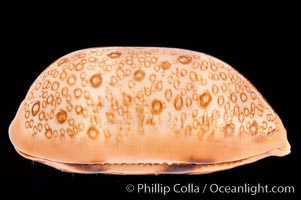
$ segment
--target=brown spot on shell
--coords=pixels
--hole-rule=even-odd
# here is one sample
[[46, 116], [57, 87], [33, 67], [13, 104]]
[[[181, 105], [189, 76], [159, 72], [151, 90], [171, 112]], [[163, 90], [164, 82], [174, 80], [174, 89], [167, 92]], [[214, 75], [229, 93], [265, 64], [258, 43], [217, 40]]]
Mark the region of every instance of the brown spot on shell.
[[74, 91], [74, 95], [76, 99], [77, 97], [77, 99], [81, 97], [82, 93], [82, 89], [80, 88], [76, 88]]
[[133, 77], [134, 80], [139, 82], [143, 80], [145, 76], [145, 72], [143, 70], [139, 69], [135, 71]]
[[252, 135], [256, 135], [258, 132], [258, 123], [255, 121], [253, 121], [250, 127], [251, 136]]
[[267, 114], [266, 117], [267, 121], [273, 121], [275, 118], [275, 116], [271, 113]]
[[132, 97], [129, 95], [125, 93], [123, 93], [122, 96], [122, 103], [126, 106], [127, 106], [131, 105], [132, 101]]
[[186, 106], [189, 107], [192, 105], [192, 99], [189, 97], [187, 97], [186, 100]]
[[134, 87], [135, 86], [135, 82], [133, 80], [129, 80], [128, 82], [128, 86], [130, 89]]
[[67, 72], [66, 71], [62, 71], [60, 74], [60, 76], [59, 76], [61, 81], [64, 81], [67, 77]]
[[69, 77], [68, 75], [67, 82], [69, 86], [73, 86], [76, 82], [76, 76], [73, 74], [72, 73]]
[[115, 117], [114, 113], [110, 112], [106, 112], [105, 115], [106, 113], [107, 122], [114, 124], [115, 122]]
[[161, 80], [157, 82], [155, 86], [158, 91], [161, 91], [163, 86], [163, 82]]
[[151, 74], [149, 78], [149, 79], [153, 84], [156, 80], [156, 74]]
[[237, 102], [237, 98], [235, 93], [231, 93], [230, 98], [230, 99], [232, 103], [236, 103]]
[[93, 126], [92, 126], [87, 130], [87, 134], [90, 139], [94, 140], [98, 137], [99, 133], [98, 129]]
[[29, 111], [25, 111], [25, 118], [28, 119], [30, 115], [30, 112]]
[[192, 82], [193, 82], [197, 81], [198, 77], [196, 72], [194, 71], [190, 71], [189, 73], [189, 77]]
[[153, 114], [157, 115], [161, 113], [163, 109], [163, 103], [159, 100], [155, 99], [154, 101], [153, 99], [151, 106], [151, 110]]
[[[84, 64], [83, 63], [79, 63], [75, 65], [75, 69], [76, 71], [80, 71], [84, 69]], [[90, 62], [94, 62], [90, 59], [89, 60]]]
[[57, 65], [60, 66], [63, 64], [68, 62], [70, 60], [68, 58], [64, 57], [62, 58], [58, 61]]
[[183, 77], [185, 77], [187, 74], [188, 73], [186, 69], [182, 69], [180, 72], [180, 75]]
[[183, 99], [181, 95], [177, 95], [174, 101], [174, 108], [177, 110], [181, 110], [183, 106]]
[[212, 90], [213, 94], [217, 94], [219, 90], [217, 85], [213, 84], [212, 86]]
[[66, 97], [68, 94], [68, 89], [69, 88], [66, 87], [62, 88], [61, 93], [63, 97]]
[[151, 125], [155, 125], [153, 118], [152, 116], [150, 119], [149, 117], [146, 121], [146, 124]]
[[189, 90], [193, 89], [193, 84], [191, 82], [187, 82], [189, 83], [186, 83], [186, 88], [189, 92]]
[[90, 83], [92, 87], [97, 88], [101, 86], [102, 82], [102, 78], [101, 74], [96, 74], [92, 75], [90, 79]]
[[58, 123], [62, 124], [63, 123], [67, 120], [67, 112], [63, 110], [60, 110], [56, 115], [56, 119]]
[[112, 59], [115, 59], [120, 57], [121, 56], [121, 52], [117, 51], [113, 51], [115, 52], [112, 52], [106, 55]]
[[240, 98], [242, 102], [246, 102], [248, 98], [247, 99], [247, 95], [243, 92], [240, 93]]
[[46, 100], [47, 103], [51, 105], [51, 104], [54, 100], [54, 96], [53, 95], [49, 95]]
[[170, 62], [168, 61], [163, 61], [158, 65], [164, 70], [166, 70], [170, 68], [171, 66]]
[[250, 111], [249, 110], [246, 106], [244, 109], [244, 112], [245, 116], [249, 116]]
[[42, 89], [47, 89], [51, 86], [51, 82], [48, 80], [44, 81], [44, 82], [42, 86]]
[[78, 129], [79, 131], [83, 131], [85, 126], [84, 125], [81, 121], [79, 124], [78, 122]]
[[240, 112], [238, 115], [238, 119], [241, 124], [244, 120], [245, 118], [245, 117], [243, 112]]
[[251, 96], [254, 101], [257, 97], [257, 94], [253, 91], [251, 91]]
[[53, 83], [51, 87], [52, 90], [55, 91], [59, 88], [60, 85], [58, 81], [57, 81], [53, 82]]
[[114, 86], [118, 83], [118, 79], [114, 76], [111, 76], [110, 80], [110, 84]]
[[75, 107], [75, 111], [77, 114], [81, 114], [83, 110], [82, 106], [80, 105], [76, 105]]
[[48, 139], [52, 138], [52, 131], [50, 128], [46, 129], [45, 134], [45, 135]]
[[173, 87], [178, 90], [180, 87], [180, 81], [177, 79], [173, 81]]
[[230, 136], [234, 134], [235, 129], [235, 125], [232, 123], [228, 123], [224, 128], [225, 137], [226, 136]]
[[170, 89], [166, 89], [168, 90], [165, 90], [165, 98], [168, 100], [166, 101], [170, 101], [172, 97], [172, 91]]
[[186, 55], [182, 55], [177, 58], [177, 59], [180, 63], [184, 64], [188, 64], [191, 63], [192, 59], [190, 56]]
[[225, 72], [220, 72], [219, 75], [221, 78], [221, 79], [225, 81], [227, 78], [227, 74], [226, 76]]
[[32, 115], [35, 116], [37, 115], [40, 110], [40, 101], [36, 101], [32, 107]]
[[105, 139], [109, 139], [111, 136], [111, 134], [108, 128], [105, 128], [104, 131], [104, 135]]
[[204, 108], [207, 107], [210, 102], [211, 102], [212, 98], [209, 92], [207, 91], [204, 92], [204, 93], [199, 96], [199, 102], [200, 106]]
[[44, 111], [42, 111], [38, 114], [40, 115], [38, 116], [40, 121], [41, 121], [45, 118], [45, 114]]

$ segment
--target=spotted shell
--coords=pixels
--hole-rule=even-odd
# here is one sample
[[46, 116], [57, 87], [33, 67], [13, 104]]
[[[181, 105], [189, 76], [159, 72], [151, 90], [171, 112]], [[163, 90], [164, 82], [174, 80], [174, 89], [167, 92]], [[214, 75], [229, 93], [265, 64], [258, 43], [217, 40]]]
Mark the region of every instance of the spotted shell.
[[189, 173], [202, 174], [231, 168], [252, 162], [271, 155], [284, 156], [291, 151], [282, 122], [262, 96], [250, 82], [225, 62], [205, 54], [187, 50], [171, 48], [139, 47], [108, 47], [104, 48], [93, 48], [76, 51], [64, 56], [53, 63], [33, 82], [9, 129], [10, 138], [17, 152], [27, 158], [41, 162], [64, 171], [83, 173], [151, 174], [166, 173]]

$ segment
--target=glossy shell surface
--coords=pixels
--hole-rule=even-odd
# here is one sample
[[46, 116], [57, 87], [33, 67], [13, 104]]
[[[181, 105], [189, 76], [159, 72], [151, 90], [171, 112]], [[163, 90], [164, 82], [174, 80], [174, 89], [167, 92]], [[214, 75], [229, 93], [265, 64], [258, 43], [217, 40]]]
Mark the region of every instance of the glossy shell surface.
[[64, 171], [83, 173], [150, 174], [171, 173], [190, 173], [201, 174], [222, 170], [249, 163], [271, 155], [282, 156], [290, 153], [290, 146], [287, 140], [285, 128], [277, 115], [258, 91], [250, 82], [229, 65], [214, 57], [194, 51], [173, 48], [139, 47], [107, 47], [79, 50], [62, 57], [46, 68], [31, 86], [12, 123], [9, 130], [11, 140], [18, 153], [27, 158], [41, 162]]

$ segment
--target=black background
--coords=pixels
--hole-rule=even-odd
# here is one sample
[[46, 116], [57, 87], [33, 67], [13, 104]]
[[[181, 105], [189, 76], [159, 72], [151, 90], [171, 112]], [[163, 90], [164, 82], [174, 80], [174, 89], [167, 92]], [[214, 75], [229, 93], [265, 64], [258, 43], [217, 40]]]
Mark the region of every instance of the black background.
[[[284, 78], [289, 77], [293, 66], [286, 64], [285, 52], [287, 43], [290, 43], [290, 34], [285, 35], [279, 30], [286, 29], [290, 31], [278, 10], [271, 11], [267, 14], [265, 8], [259, 9], [256, 5], [251, 12], [240, 11], [219, 10], [215, 7], [197, 7], [192, 4], [180, 4], [180, 9], [173, 10], [172, 6], [161, 7], [159, 3], [151, 6], [149, 2], [142, 2], [138, 5], [114, 5], [104, 5], [100, 6], [88, 4], [74, 6], [72, 3], [67, 5], [31, 4], [20, 1], [16, 1], [15, 7], [17, 19], [13, 26], [13, 40], [12, 44], [14, 57], [10, 65], [1, 69], [2, 80], [6, 86], [4, 90], [6, 95], [5, 106], [1, 108], [1, 157], [5, 160], [0, 162], [4, 168], [1, 173], [0, 180], [5, 186], [0, 189], [1, 193], [20, 196], [26, 199], [54, 199], [66, 195], [71, 199], [83, 198], [92, 199], [120, 198], [125, 199], [142, 199], [152, 196], [147, 194], [128, 193], [125, 189], [127, 184], [145, 183], [149, 185], [156, 183], [172, 186], [177, 183], [184, 185], [190, 183], [201, 186], [214, 183], [221, 185], [242, 185], [246, 183], [252, 185], [294, 185], [296, 194], [259, 194], [255, 196], [236, 194], [212, 194], [208, 191], [204, 194], [170, 194], [166, 196], [178, 199], [228, 199], [296, 199], [300, 186], [297, 182], [297, 133], [289, 126], [289, 98], [287, 89], [289, 82]], [[212, 174], [188, 176], [184, 175], [132, 176], [104, 175], [85, 175], [65, 173], [43, 165], [23, 158], [16, 153], [8, 137], [8, 127], [28, 89], [37, 76], [53, 61], [66, 54], [79, 49], [103, 46], [152, 46], [184, 48], [202, 52], [212, 55], [232, 65], [255, 85], [278, 114], [287, 129], [289, 140], [292, 146], [292, 153], [284, 158], [270, 157], [251, 164]], [[152, 194], [155, 199], [167, 198], [161, 194]], [[210, 9], [208, 13], [203, 12]]]

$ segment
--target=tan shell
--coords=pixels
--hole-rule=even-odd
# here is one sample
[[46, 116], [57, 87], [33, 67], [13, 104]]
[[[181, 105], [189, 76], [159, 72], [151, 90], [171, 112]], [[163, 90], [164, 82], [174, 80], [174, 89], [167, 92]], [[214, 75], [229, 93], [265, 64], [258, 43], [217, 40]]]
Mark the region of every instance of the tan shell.
[[147, 47], [109, 47], [85, 49], [68, 54], [51, 64], [33, 83], [20, 107], [16, 116], [9, 129], [10, 138], [17, 151], [24, 157], [44, 163], [64, 171], [83, 173], [151, 174], [168, 173], [208, 173], [246, 164], [271, 155], [282, 156], [290, 153], [290, 146], [287, 140], [286, 131], [277, 115], [251, 83], [226, 63], [203, 53], [180, 49]]

